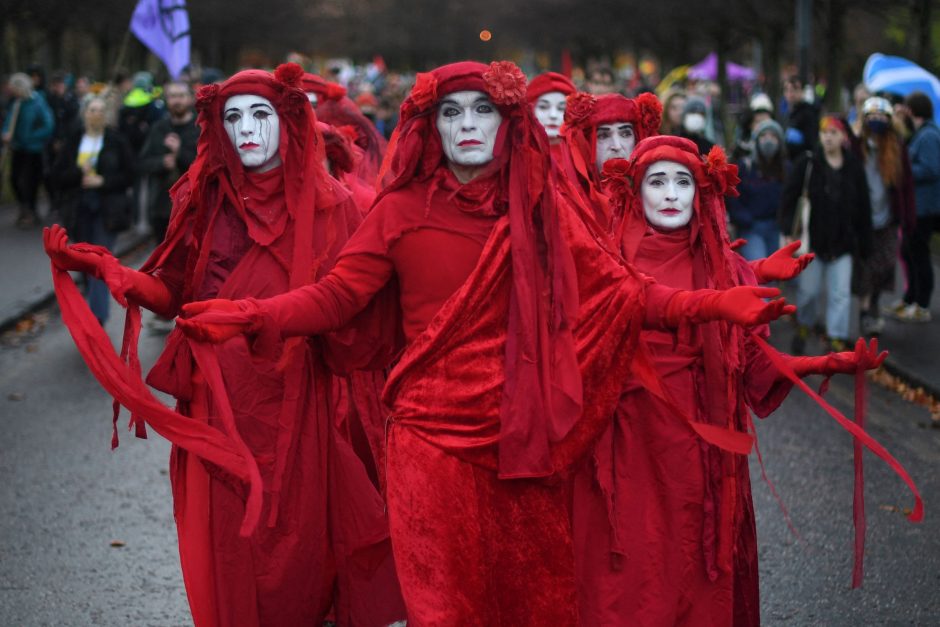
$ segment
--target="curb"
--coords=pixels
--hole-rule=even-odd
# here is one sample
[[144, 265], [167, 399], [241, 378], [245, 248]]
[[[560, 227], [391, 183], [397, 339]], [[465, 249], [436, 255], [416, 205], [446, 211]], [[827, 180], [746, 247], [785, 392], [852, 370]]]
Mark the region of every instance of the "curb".
[[[50, 288], [48, 292], [37, 296], [29, 300], [13, 314], [0, 321], [0, 334], [5, 333], [15, 327], [24, 318], [50, 306], [55, 302], [55, 292]], [[121, 242], [116, 248], [114, 253], [116, 257], [123, 257], [146, 243], [151, 238], [150, 234], [135, 234], [130, 238]]]
[[914, 388], [923, 388], [924, 391], [935, 398], [940, 399], [940, 385], [934, 381], [929, 381], [911, 370], [894, 362], [889, 356], [883, 364], [884, 369], [890, 374], [897, 377], [910, 386]]

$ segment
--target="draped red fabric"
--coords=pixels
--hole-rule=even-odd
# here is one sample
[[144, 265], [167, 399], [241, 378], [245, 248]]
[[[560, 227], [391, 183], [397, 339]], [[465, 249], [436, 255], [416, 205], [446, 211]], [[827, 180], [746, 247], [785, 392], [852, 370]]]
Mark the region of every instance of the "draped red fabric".
[[[357, 446], [346, 423], [380, 423], [378, 403], [368, 404], [366, 382], [338, 380], [323, 364], [329, 341], [290, 340], [268, 355], [253, 354], [243, 338], [215, 347], [184, 339], [177, 329], [148, 377], [148, 383], [178, 398], [173, 416], [171, 475], [183, 573], [196, 625], [312, 624], [323, 620], [330, 608], [344, 624], [384, 625], [404, 616], [388, 539], [388, 530], [368, 444]], [[332, 265], [341, 247], [362, 218], [345, 189], [323, 171], [324, 153], [310, 105], [297, 83], [302, 72], [298, 66], [282, 66], [275, 74], [250, 69], [200, 91], [197, 98], [201, 131], [196, 162], [173, 190], [174, 210], [167, 237], [141, 269], [161, 279], [175, 296], [174, 308], [193, 300], [215, 297], [235, 298], [272, 296], [321, 277]], [[261, 95], [273, 102], [280, 121], [280, 166], [263, 174], [245, 172], [223, 127], [220, 113], [228, 96], [246, 93]], [[163, 433], [167, 417], [147, 403], [142, 382], [116, 399]], [[109, 358], [102, 348], [81, 351], [94, 372]], [[136, 343], [140, 316], [132, 302], [125, 342]], [[336, 390], [350, 384], [357, 411], [336, 412], [344, 402]], [[125, 345], [122, 355], [132, 371], [137, 363], [135, 345]], [[101, 381], [111, 391], [119, 390], [124, 374]], [[210, 445], [218, 440], [232, 443], [214, 453]], [[240, 457], [233, 461], [225, 456], [233, 445]]]
[[[745, 434], [752, 430], [748, 409], [763, 417], [773, 411], [799, 379], [779, 366], [785, 360], [766, 346], [766, 325], [745, 333], [726, 323], [713, 322], [673, 333], [645, 329], [641, 335], [644, 347], [670, 399], [679, 406], [678, 411], [639, 376], [627, 380], [612, 424], [594, 448], [591, 460], [575, 477], [573, 519], [582, 625], [656, 624], [693, 625], [759, 625], [758, 567], [754, 517], [746, 457], [705, 438], [677, 417], [677, 413], [692, 415], [696, 424], [710, 424]], [[716, 150], [703, 160], [692, 141], [656, 136], [637, 145], [629, 168], [614, 163], [604, 171], [623, 178], [610, 186], [616, 211], [614, 229], [625, 258], [664, 285], [687, 289], [720, 288], [757, 283], [752, 271], [728, 246], [722, 196], [733, 191], [737, 173]], [[685, 164], [696, 179], [695, 211], [690, 226], [669, 232], [658, 231], [646, 223], [639, 190], [646, 168], [661, 159]]]
[[502, 477], [533, 477], [553, 474], [549, 444], [567, 435], [581, 410], [580, 380], [568, 366], [576, 361], [571, 326], [577, 311], [577, 284], [570, 254], [560, 238], [547, 138], [537, 131], [537, 122], [525, 102], [525, 79], [514, 65], [505, 62], [486, 65], [474, 62], [461, 62], [441, 67], [418, 77], [415, 87], [402, 105], [396, 148], [390, 159], [391, 184], [379, 195], [379, 200], [415, 180], [428, 180], [442, 162], [443, 152], [434, 121], [437, 101], [450, 92], [469, 90], [488, 92], [503, 116], [494, 151], [494, 159], [478, 178], [482, 181], [495, 177], [491, 203], [495, 212], [506, 214], [511, 224], [510, 230], [513, 288], [509, 307], [508, 332], [504, 367], [506, 374], [500, 421], [499, 472]]

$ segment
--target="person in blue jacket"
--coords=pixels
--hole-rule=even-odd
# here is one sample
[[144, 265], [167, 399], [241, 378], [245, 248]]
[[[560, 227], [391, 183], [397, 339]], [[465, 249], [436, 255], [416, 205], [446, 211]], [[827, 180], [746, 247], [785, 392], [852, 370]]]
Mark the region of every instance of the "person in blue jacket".
[[934, 121], [933, 103], [928, 95], [922, 92], [912, 92], [906, 99], [915, 130], [908, 148], [914, 184], [916, 223], [910, 235], [903, 238], [901, 251], [906, 267], [908, 287], [901, 301], [892, 306], [887, 313], [900, 320], [907, 322], [928, 322], [931, 318], [929, 307], [934, 284], [934, 278], [929, 244], [932, 232], [940, 227], [940, 130]]
[[14, 73], [9, 80], [9, 87], [14, 99], [9, 108], [3, 124], [2, 138], [4, 144], [8, 144], [12, 154], [11, 169], [11, 182], [15, 198], [19, 206], [18, 227], [29, 228], [36, 222], [36, 205], [38, 190], [43, 174], [43, 153], [53, 134], [54, 128], [54, 121], [52, 113], [43, 95], [33, 89], [32, 82], [29, 76], [23, 73]]

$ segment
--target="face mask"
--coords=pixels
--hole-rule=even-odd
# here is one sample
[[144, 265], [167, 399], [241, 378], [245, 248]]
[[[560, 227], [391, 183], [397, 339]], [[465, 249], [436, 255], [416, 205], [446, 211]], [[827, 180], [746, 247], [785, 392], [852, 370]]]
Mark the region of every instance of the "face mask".
[[534, 109], [535, 116], [544, 128], [549, 138], [552, 139], [559, 137], [560, 128], [563, 121], [566, 107], [566, 98], [564, 94], [560, 92], [548, 92], [537, 99]]
[[603, 164], [610, 159], [621, 158], [625, 159], [629, 157], [634, 148], [636, 140], [633, 123], [622, 121], [609, 124], [599, 125], [596, 130], [596, 147], [595, 162], [599, 172], [602, 168]]
[[780, 144], [776, 139], [760, 139], [757, 144], [757, 150], [761, 157], [768, 160], [774, 157], [779, 150]]
[[490, 162], [493, 158], [496, 135], [502, 120], [501, 114], [485, 93], [478, 91], [462, 91], [449, 94], [441, 100], [436, 119], [436, 127], [440, 135], [444, 154], [449, 161], [461, 166], [480, 166]]
[[686, 130], [691, 133], [700, 133], [705, 129], [706, 123], [705, 115], [698, 113], [689, 113], [684, 116], [683, 121], [683, 125]]
[[880, 135], [886, 132], [889, 127], [889, 123], [885, 120], [881, 120], [873, 119], [866, 122], [867, 127], [873, 134]]
[[268, 99], [254, 94], [243, 94], [230, 97], [226, 102], [223, 111], [224, 126], [245, 168], [261, 172], [267, 171], [281, 164], [278, 152], [280, 137], [279, 117], [273, 105]]
[[686, 226], [691, 219], [693, 211], [693, 202], [696, 188], [694, 178], [689, 170], [684, 165], [671, 161], [656, 161], [647, 168], [641, 186], [641, 193], [645, 218], [650, 224], [664, 230], [673, 230]]

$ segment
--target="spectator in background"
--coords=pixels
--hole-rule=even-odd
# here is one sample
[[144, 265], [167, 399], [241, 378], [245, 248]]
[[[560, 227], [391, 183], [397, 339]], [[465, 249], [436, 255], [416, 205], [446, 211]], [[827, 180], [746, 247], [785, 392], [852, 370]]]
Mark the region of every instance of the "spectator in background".
[[388, 99], [383, 97], [380, 101], [376, 114], [375, 125], [380, 134], [387, 140], [389, 140], [397, 124], [398, 118], [397, 106]]
[[763, 93], [758, 93], [751, 98], [748, 108], [742, 113], [736, 131], [736, 140], [732, 156], [733, 161], [739, 161], [748, 156], [753, 156], [755, 145], [755, 130], [757, 126], [766, 120], [773, 120], [773, 105], [769, 97]]
[[796, 76], [790, 76], [784, 83], [784, 95], [787, 105], [787, 120], [785, 126], [785, 135], [789, 159], [795, 160], [808, 151], [812, 151], [815, 146], [818, 133], [818, 113], [814, 105], [804, 99], [804, 87], [802, 81]]
[[687, 99], [683, 112], [682, 123], [682, 128], [679, 134], [682, 137], [692, 140], [697, 146], [700, 154], [707, 154], [715, 144], [705, 136], [707, 121], [707, 107], [705, 101], [698, 97], [692, 96]]
[[853, 101], [847, 117], [853, 134], [858, 138], [862, 133], [863, 121], [862, 111], [864, 103], [872, 95], [863, 83], [860, 83], [854, 88], [852, 97]]
[[3, 143], [8, 144], [12, 154], [10, 175], [14, 195], [19, 207], [19, 214], [16, 223], [19, 228], [29, 228], [35, 224], [38, 189], [43, 176], [43, 154], [54, 132], [53, 115], [43, 95], [33, 89], [33, 82], [26, 73], [16, 73], [10, 76], [8, 85], [14, 100], [10, 103], [4, 121], [2, 135]]
[[908, 148], [914, 185], [916, 220], [911, 233], [902, 239], [902, 255], [906, 266], [908, 287], [901, 301], [890, 308], [889, 313], [900, 320], [907, 322], [928, 322], [931, 318], [929, 307], [934, 284], [930, 247], [930, 239], [933, 231], [940, 228], [940, 131], [934, 121], [933, 103], [929, 96], [922, 92], [914, 92], [907, 97], [905, 102], [910, 112], [915, 131]]
[[132, 167], [138, 172], [133, 183], [135, 218], [146, 214], [148, 208], [150, 176], [136, 170], [136, 159], [141, 152], [153, 124], [166, 116], [165, 104], [154, 94], [153, 76], [148, 72], [137, 72], [133, 77], [132, 89], [125, 95], [118, 117], [118, 129], [128, 143], [134, 160]]
[[740, 196], [727, 198], [728, 214], [737, 231], [736, 236], [748, 240], [738, 252], [749, 261], [762, 259], [776, 251], [779, 245], [780, 233], [777, 222], [784, 185], [787, 173], [787, 164], [782, 127], [771, 119], [765, 119], [754, 128], [753, 151], [736, 161], [741, 180], [737, 188]]
[[[52, 166], [56, 161], [67, 137], [80, 125], [79, 114], [79, 102], [66, 84], [66, 74], [62, 71], [57, 71], [51, 75], [48, 85], [46, 97], [54, 119], [54, 133], [52, 139], [47, 145], [44, 157], [44, 173], [49, 176]], [[54, 185], [47, 182], [46, 186], [48, 190], [53, 211], [60, 204], [57, 197], [58, 191]]]
[[906, 234], [913, 230], [915, 219], [914, 194], [910, 163], [903, 141], [892, 125], [893, 108], [890, 102], [880, 97], [867, 98], [860, 111], [862, 123], [858, 146], [858, 151], [864, 165], [869, 192], [872, 228], [872, 251], [869, 257], [856, 259], [853, 271], [853, 290], [860, 298], [860, 334], [865, 335], [876, 335], [882, 332], [884, 325], [879, 306], [880, 293], [893, 290], [898, 246], [898, 227]]
[[681, 90], [675, 90], [668, 93], [664, 100], [663, 120], [660, 131], [661, 135], [680, 135], [682, 128], [682, 120], [687, 98], [685, 91]]
[[[810, 329], [816, 324], [823, 278], [826, 282], [825, 330], [832, 350], [844, 350], [849, 334], [853, 256], [866, 258], [871, 252], [871, 211], [864, 167], [848, 148], [849, 135], [845, 122], [834, 116], [826, 116], [820, 125], [819, 145], [812, 154], [800, 156], [787, 179], [781, 203], [780, 228], [789, 241], [808, 235], [810, 250], [816, 254], [815, 260], [799, 275], [796, 304], [798, 328], [790, 351], [795, 354], [803, 354]], [[811, 211], [805, 222], [796, 214], [797, 202], [806, 183], [807, 175]]]
[[[52, 179], [62, 193], [61, 215], [62, 222], [77, 241], [100, 245], [110, 250], [114, 245], [116, 234], [130, 225], [128, 189], [132, 179], [132, 155], [125, 139], [116, 131], [106, 127], [106, 100], [94, 96], [85, 105], [83, 113], [84, 126], [73, 133], [66, 142], [52, 171]], [[85, 293], [92, 313], [103, 326], [108, 318], [111, 298], [107, 286], [99, 280], [87, 275]]]
[[149, 221], [157, 242], [163, 241], [169, 221], [171, 207], [170, 188], [189, 168], [196, 156], [199, 131], [195, 121], [194, 100], [190, 85], [176, 80], [165, 85], [164, 96], [169, 116], [154, 123], [139, 154], [137, 168], [138, 172], [149, 177], [147, 205]]
[[590, 71], [586, 87], [586, 91], [594, 95], [601, 95], [610, 93], [614, 93], [618, 91], [615, 85], [615, 76], [613, 70], [607, 66], [599, 66]]
[[155, 122], [165, 117], [164, 103], [154, 96], [153, 76], [148, 72], [139, 72], [134, 75], [131, 90], [125, 95], [118, 119], [118, 128], [128, 142], [133, 153], [137, 156], [142, 148], [151, 127]]

